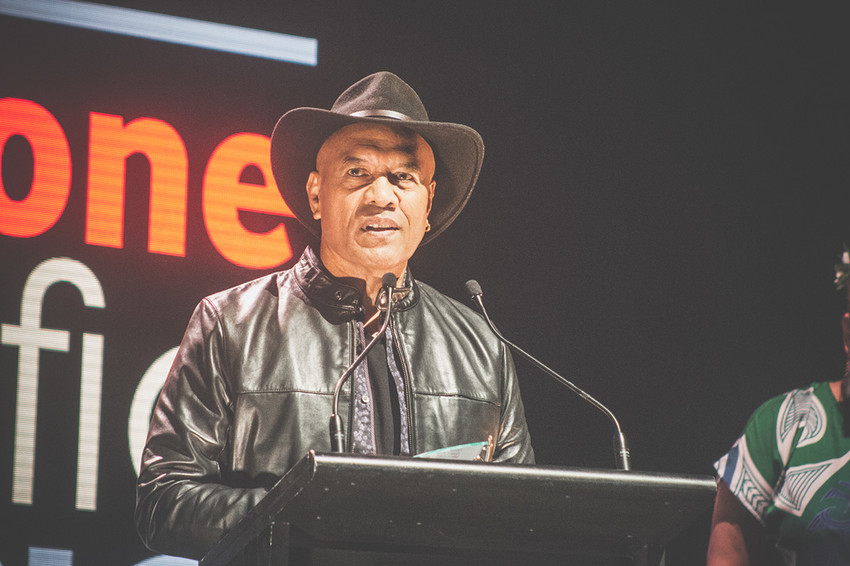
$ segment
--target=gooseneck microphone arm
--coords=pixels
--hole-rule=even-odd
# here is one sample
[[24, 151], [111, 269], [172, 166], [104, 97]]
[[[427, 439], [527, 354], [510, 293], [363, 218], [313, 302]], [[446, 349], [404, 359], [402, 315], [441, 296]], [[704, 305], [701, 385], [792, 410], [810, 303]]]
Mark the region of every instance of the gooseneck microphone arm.
[[342, 386], [379, 340], [390, 323], [392, 311], [392, 293], [397, 281], [396, 275], [387, 272], [382, 278], [382, 287], [386, 301], [386, 308], [384, 321], [379, 330], [340, 377], [335, 386], [333, 397], [332, 413], [329, 424], [331, 451], [335, 453], [345, 453], [345, 435], [341, 417], [338, 412], [339, 398]]
[[505, 338], [490, 319], [484, 306], [482, 298], [483, 292], [477, 281], [471, 280], [466, 282], [466, 288], [472, 299], [477, 305], [489, 327], [499, 340], [526, 359], [535, 366], [588, 402], [608, 417], [614, 426], [616, 431], [614, 438], [614, 443], [616, 455], [616, 464], [618, 469], [627, 471], [631, 469], [630, 458], [630, 452], [626, 440], [619, 423], [614, 414], [604, 405], [582, 389], [553, 370], [522, 349]]

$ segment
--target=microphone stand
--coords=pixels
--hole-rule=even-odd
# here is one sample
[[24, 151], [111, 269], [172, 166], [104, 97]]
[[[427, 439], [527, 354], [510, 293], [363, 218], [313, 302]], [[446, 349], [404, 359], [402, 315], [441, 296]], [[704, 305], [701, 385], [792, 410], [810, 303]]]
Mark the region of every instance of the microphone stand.
[[615, 415], [603, 404], [579, 387], [556, 372], [522, 349], [505, 338], [490, 319], [484, 306], [482, 298], [483, 292], [476, 280], [471, 280], [466, 283], [466, 287], [472, 298], [478, 306], [488, 326], [498, 339], [525, 358], [529, 362], [588, 402], [608, 417], [615, 428], [614, 444], [616, 456], [616, 464], [618, 469], [626, 471], [631, 470], [630, 453], [625, 436]]
[[339, 398], [342, 386], [346, 380], [351, 375], [382, 336], [390, 323], [392, 307], [392, 291], [395, 286], [397, 278], [392, 273], [386, 273], [382, 279], [382, 289], [386, 298], [386, 311], [383, 323], [379, 330], [341, 376], [336, 383], [333, 396], [332, 414], [329, 423], [331, 449], [332, 453], [345, 453], [345, 435], [341, 417], [338, 412]]

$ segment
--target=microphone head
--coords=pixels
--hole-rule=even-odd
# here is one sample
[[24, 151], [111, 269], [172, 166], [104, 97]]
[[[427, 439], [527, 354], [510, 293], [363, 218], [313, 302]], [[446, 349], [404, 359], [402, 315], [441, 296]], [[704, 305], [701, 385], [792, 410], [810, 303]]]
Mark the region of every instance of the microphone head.
[[473, 297], [484, 294], [481, 287], [477, 281], [473, 279], [466, 282], [465, 286], [469, 294]]
[[392, 273], [387, 272], [382, 277], [382, 287], [387, 288], [385, 287], [390, 287], [395, 288], [397, 281], [397, 277]]

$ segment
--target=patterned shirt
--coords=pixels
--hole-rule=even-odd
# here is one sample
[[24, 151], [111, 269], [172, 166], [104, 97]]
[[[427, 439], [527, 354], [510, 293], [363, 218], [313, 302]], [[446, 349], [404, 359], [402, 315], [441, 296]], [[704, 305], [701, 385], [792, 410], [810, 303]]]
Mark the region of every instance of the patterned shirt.
[[842, 431], [842, 413], [828, 382], [823, 382], [789, 392], [771, 399], [758, 408], [749, 420], [742, 435], [727, 454], [715, 463], [716, 472], [737, 498], [766, 528], [769, 535], [775, 538], [788, 564], [825, 566], [850, 565], [850, 437], [845, 437]]

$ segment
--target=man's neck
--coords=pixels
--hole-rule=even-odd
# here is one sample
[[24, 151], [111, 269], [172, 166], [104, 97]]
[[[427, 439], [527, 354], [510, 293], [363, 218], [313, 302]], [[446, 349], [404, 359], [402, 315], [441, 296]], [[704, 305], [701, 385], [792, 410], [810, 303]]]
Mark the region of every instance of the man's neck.
[[378, 310], [376, 304], [378, 295], [381, 289], [383, 277], [386, 273], [393, 273], [398, 279], [400, 285], [406, 269], [406, 263], [393, 268], [383, 269], [370, 269], [364, 266], [342, 261], [338, 261], [336, 257], [324, 257], [329, 254], [319, 254], [320, 258], [325, 269], [333, 276], [358, 289], [361, 295], [361, 300], [367, 320]]

